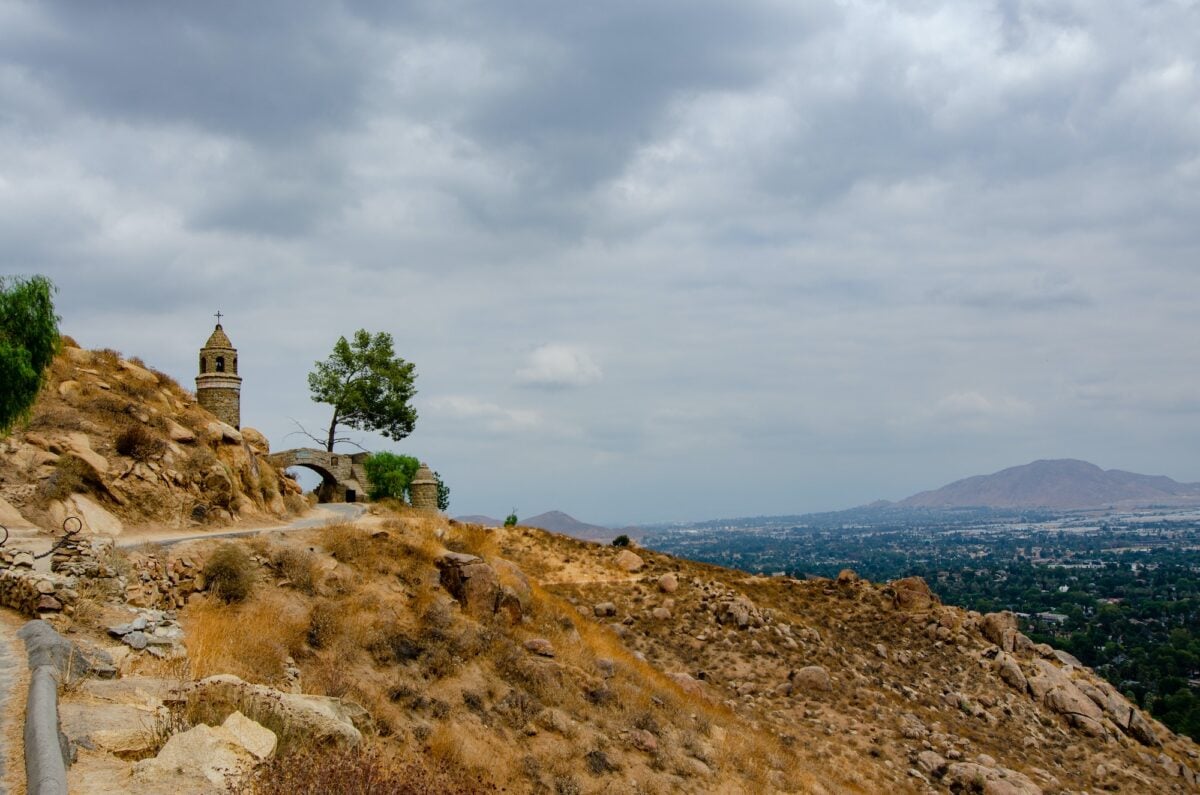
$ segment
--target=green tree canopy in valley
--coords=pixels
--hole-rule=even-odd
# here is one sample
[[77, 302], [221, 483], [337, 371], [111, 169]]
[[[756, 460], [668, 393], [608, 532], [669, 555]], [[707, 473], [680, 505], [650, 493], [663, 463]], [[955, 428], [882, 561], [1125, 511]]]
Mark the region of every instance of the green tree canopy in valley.
[[14, 423], [27, 414], [43, 385], [45, 372], [59, 347], [60, 341], [57, 316], [54, 311], [52, 296], [55, 289], [49, 280], [39, 275], [29, 278], [0, 278], [0, 434], [6, 434]]
[[350, 441], [337, 435], [338, 426], [345, 426], [363, 431], [374, 431], [394, 440], [403, 439], [414, 430], [417, 414], [410, 402], [414, 395], [415, 366], [394, 354], [392, 336], [385, 332], [372, 334], [360, 328], [349, 342], [344, 336], [338, 339], [330, 356], [324, 361], [318, 361], [308, 377], [312, 400], [332, 406], [333, 412], [325, 438], [319, 441], [331, 453], [336, 443]]

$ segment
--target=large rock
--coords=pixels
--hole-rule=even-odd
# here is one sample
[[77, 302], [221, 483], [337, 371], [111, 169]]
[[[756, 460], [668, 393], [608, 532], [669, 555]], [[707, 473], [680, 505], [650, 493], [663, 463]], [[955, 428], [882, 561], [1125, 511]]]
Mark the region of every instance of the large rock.
[[121, 534], [124, 528], [121, 520], [87, 496], [74, 493], [61, 502], [51, 503], [48, 512], [53, 523], [58, 527], [62, 527], [65, 520], [69, 517], [76, 517], [81, 521], [83, 532], [100, 535], [116, 536]]
[[1022, 773], [1002, 767], [994, 767], [974, 762], [956, 762], [947, 766], [942, 782], [953, 792], [983, 793], [983, 795], [1042, 795], [1042, 790], [1034, 782]]
[[134, 765], [133, 781], [139, 785], [160, 787], [165, 779], [175, 782], [179, 792], [192, 792], [194, 785], [226, 786], [229, 777], [244, 773], [274, 752], [277, 742], [276, 734], [234, 710], [221, 725], [216, 727], [202, 724], [172, 736], [154, 758], [140, 761]]
[[0, 497], [0, 525], [3, 525], [11, 530], [18, 527], [34, 527], [17, 509], [4, 499]]
[[493, 615], [498, 607], [501, 594], [500, 578], [494, 569], [477, 556], [461, 553], [450, 552], [442, 555], [435, 562], [440, 572], [440, 583], [460, 604], [464, 612], [478, 619], [484, 619]]
[[811, 692], [817, 691], [826, 692], [833, 690], [832, 680], [824, 667], [817, 665], [812, 665], [800, 669], [790, 676], [794, 689]]
[[498, 558], [492, 560], [491, 565], [496, 574], [501, 589], [496, 606], [496, 612], [503, 615], [512, 624], [518, 623], [532, 610], [533, 598], [532, 590], [529, 580], [521, 569], [510, 561]]
[[1018, 629], [1017, 618], [1012, 612], [1004, 611], [1005, 612], [989, 613], [983, 616], [981, 628], [982, 633], [986, 639], [1000, 647], [1002, 651], [1010, 653], [1014, 651]]
[[675, 573], [668, 572], [660, 577], [657, 584], [660, 591], [668, 594], [675, 593], [678, 588], [678, 579]]
[[893, 602], [896, 608], [907, 611], [924, 611], [940, 604], [940, 600], [933, 594], [923, 578], [914, 576], [893, 581], [889, 584], [894, 593]]
[[1033, 662], [1037, 673], [1027, 679], [1031, 692], [1053, 711], [1064, 716], [1071, 725], [1091, 736], [1101, 737], [1106, 733], [1102, 723], [1104, 715], [1100, 707], [1081, 690], [1076, 685], [1068, 674], [1047, 661], [1039, 659]]
[[1027, 689], [1027, 681], [1016, 659], [1006, 652], [1000, 652], [994, 662], [994, 666], [1001, 679], [1020, 693], [1025, 693]]
[[68, 455], [73, 455], [81, 460], [99, 477], [107, 474], [109, 470], [108, 462], [104, 457], [91, 448], [89, 439], [86, 434], [79, 432], [73, 432], [66, 435], [64, 446]]
[[180, 424], [169, 418], [164, 418], [167, 435], [171, 441], [187, 444], [194, 442], [196, 438], [194, 432]]
[[241, 445], [243, 442], [243, 435], [238, 430], [223, 422], [217, 421], [211, 421], [204, 427], [211, 438], [219, 440], [225, 444]]
[[262, 455], [268, 455], [270, 451], [270, 444], [264, 434], [253, 428], [245, 427], [241, 429], [242, 437], [246, 444], [256, 453]]
[[617, 555], [615, 561], [617, 566], [628, 572], [635, 572], [640, 570], [644, 565], [644, 560], [637, 554], [627, 549], [622, 549]]
[[342, 747], [357, 746], [362, 740], [362, 729], [373, 724], [369, 715], [361, 706], [337, 698], [281, 692], [265, 686], [247, 683], [232, 675], [218, 675], [196, 682], [187, 689], [188, 708], [209, 721], [222, 720], [237, 711], [262, 724], [279, 729], [284, 736], [318, 744], [330, 744]]

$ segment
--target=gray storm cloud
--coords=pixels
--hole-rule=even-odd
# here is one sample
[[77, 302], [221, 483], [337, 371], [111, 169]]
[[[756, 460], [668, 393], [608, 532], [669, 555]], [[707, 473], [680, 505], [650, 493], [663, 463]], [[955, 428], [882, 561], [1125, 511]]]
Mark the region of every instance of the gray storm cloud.
[[398, 448], [430, 460], [453, 487], [455, 512], [563, 509], [595, 522], [835, 509], [1042, 457], [1084, 457], [1100, 464], [1200, 481], [1197, 320], [1200, 195], [1200, 5], [1194, 2], [796, 3], [323, 3], [87, 4], [11, 1], [0, 5], [0, 273], [45, 273], [57, 282], [65, 328], [87, 346], [122, 348], [186, 381], [217, 308], [242, 355], [245, 418], [279, 445], [295, 442], [289, 417], [319, 427], [325, 412], [306, 397], [305, 373], [341, 336], [361, 327], [392, 332], [401, 355], [418, 365], [418, 430]]

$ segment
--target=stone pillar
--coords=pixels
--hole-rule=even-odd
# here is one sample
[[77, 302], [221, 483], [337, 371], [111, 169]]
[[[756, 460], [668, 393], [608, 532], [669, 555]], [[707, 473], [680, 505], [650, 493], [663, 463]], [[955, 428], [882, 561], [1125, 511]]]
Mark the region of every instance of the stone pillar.
[[421, 463], [410, 485], [410, 493], [412, 501], [412, 507], [420, 511], [431, 513], [437, 513], [438, 482], [427, 464]]

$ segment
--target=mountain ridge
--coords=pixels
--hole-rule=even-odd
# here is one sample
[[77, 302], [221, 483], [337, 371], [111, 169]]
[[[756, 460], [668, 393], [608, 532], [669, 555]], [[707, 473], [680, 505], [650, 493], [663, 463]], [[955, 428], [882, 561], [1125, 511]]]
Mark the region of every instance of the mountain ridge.
[[1116, 469], [1105, 470], [1094, 464], [1077, 459], [1040, 459], [1027, 464], [1011, 467], [990, 474], [973, 476], [954, 481], [939, 488], [917, 493], [891, 505], [903, 508], [1041, 508], [1068, 510], [1200, 503], [1200, 483], [1180, 483], [1163, 475], [1146, 475]]

